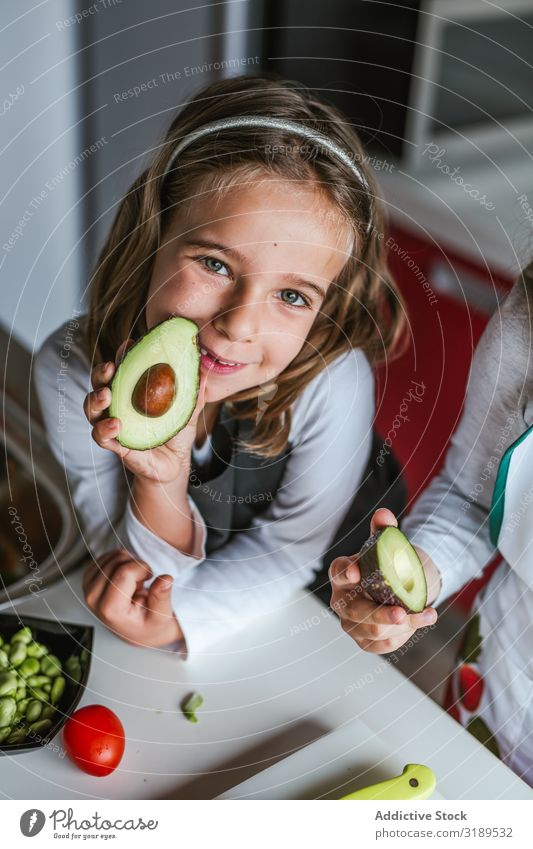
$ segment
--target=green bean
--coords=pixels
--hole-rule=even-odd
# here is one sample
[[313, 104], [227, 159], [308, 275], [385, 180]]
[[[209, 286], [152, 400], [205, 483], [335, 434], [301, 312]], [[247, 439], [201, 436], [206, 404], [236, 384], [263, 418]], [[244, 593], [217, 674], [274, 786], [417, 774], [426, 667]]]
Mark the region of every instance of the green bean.
[[17, 641], [14, 643], [12, 643], [9, 655], [9, 661], [13, 667], [17, 667], [21, 665], [26, 658], [27, 649], [25, 643], [21, 641]]
[[32, 697], [40, 700], [46, 703], [49, 703], [49, 698], [47, 693], [43, 690], [39, 688], [35, 687], [30, 687], [30, 693]]
[[54, 705], [59, 701], [63, 694], [65, 687], [66, 682], [64, 676], [59, 676], [54, 679], [50, 695], [50, 702]]
[[23, 742], [26, 739], [28, 731], [26, 727], [21, 727], [14, 729], [10, 735], [6, 740], [7, 744], [14, 744]]
[[65, 664], [65, 670], [69, 676], [71, 678], [76, 682], [80, 681], [82, 676], [82, 672], [81, 665], [79, 660], [76, 656], [72, 656], [68, 658]]
[[11, 726], [7, 726], [6, 728], [0, 728], [0, 744], [2, 744], [4, 740], [8, 737], [11, 731]]
[[19, 701], [27, 697], [26, 696], [27, 691], [25, 685], [24, 687], [18, 688], [15, 695], [15, 698]]
[[10, 695], [15, 693], [17, 689], [17, 677], [15, 673], [10, 671], [2, 671], [0, 674], [0, 697]]
[[54, 716], [56, 712], [56, 708], [50, 704], [45, 704], [43, 708], [40, 719], [48, 719]]
[[17, 705], [15, 699], [6, 695], [5, 697], [0, 698], [0, 728], [6, 727], [11, 725], [17, 709]]
[[27, 707], [25, 715], [28, 722], [33, 722], [41, 718], [42, 711], [43, 707], [42, 702], [36, 699], [32, 699], [29, 703]]
[[61, 674], [62, 668], [61, 662], [55, 655], [49, 654], [41, 659], [41, 672], [51, 678], [56, 677]]
[[39, 661], [34, 657], [27, 657], [21, 665], [19, 669], [19, 674], [25, 678], [26, 678], [32, 675], [36, 675], [39, 671], [40, 667]]
[[26, 697], [17, 702], [18, 707], [18, 711], [19, 711], [24, 715], [26, 711], [27, 707], [31, 700], [29, 697]]
[[35, 641], [27, 645], [27, 653], [28, 657], [41, 658], [48, 653], [45, 645]]
[[42, 686], [50, 682], [50, 678], [46, 675], [40, 674], [42, 675], [34, 675], [30, 676], [27, 680], [27, 684], [31, 687], [44, 687]]
[[11, 637], [11, 642], [21, 641], [25, 644], [29, 643], [33, 640], [31, 629], [27, 626], [22, 628]]
[[44, 719], [36, 722], [30, 723], [30, 728], [33, 732], [37, 733], [41, 733], [48, 730], [52, 725], [51, 719]]
[[9, 663], [9, 659], [8, 655], [4, 649], [0, 648], [0, 669], [4, 669], [8, 667]]

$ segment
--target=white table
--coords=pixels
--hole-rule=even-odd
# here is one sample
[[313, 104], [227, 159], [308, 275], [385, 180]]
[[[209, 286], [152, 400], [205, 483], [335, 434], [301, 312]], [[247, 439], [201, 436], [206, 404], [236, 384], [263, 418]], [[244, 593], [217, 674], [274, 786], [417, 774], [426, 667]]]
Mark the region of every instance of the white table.
[[[335, 616], [310, 595], [302, 594], [259, 626], [226, 640], [207, 656], [182, 661], [175, 655], [160, 651], [139, 649], [123, 642], [98, 623], [84, 605], [81, 590], [81, 569], [16, 609], [33, 615], [95, 625], [95, 638], [91, 674], [81, 705], [101, 702], [117, 712], [126, 728], [127, 748], [120, 766], [111, 776], [99, 779], [86, 775], [51, 748], [0, 759], [0, 789], [6, 798], [25, 799], [127, 798], [214, 798], [331, 730], [346, 725], [358, 716], [379, 737], [398, 740], [400, 760], [428, 763], [438, 775], [440, 792], [447, 798], [533, 798], [532, 790], [479, 744], [398, 671], [377, 656], [364, 653], [343, 633]], [[196, 725], [186, 721], [178, 707], [183, 697], [192, 690], [201, 692], [205, 700]], [[389, 770], [398, 764], [382, 764]], [[375, 758], [383, 763], [382, 751]]]

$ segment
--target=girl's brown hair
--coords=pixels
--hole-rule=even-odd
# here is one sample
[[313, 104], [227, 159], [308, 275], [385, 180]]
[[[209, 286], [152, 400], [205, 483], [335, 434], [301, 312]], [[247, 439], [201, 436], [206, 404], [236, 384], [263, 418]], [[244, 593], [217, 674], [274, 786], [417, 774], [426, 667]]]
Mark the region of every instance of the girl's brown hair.
[[[313, 182], [352, 230], [354, 247], [348, 260], [331, 287], [301, 351], [276, 379], [276, 391], [245, 447], [264, 457], [276, 457], [287, 445], [291, 422], [291, 406], [306, 385], [333, 360], [351, 348], [362, 348], [373, 363], [390, 356], [405, 329], [404, 305], [387, 269], [384, 242], [384, 214], [375, 189], [375, 182], [357, 134], [340, 111], [317, 97], [301, 83], [269, 74], [260, 77], [244, 75], [213, 83], [199, 91], [176, 115], [150, 166], [135, 180], [121, 203], [91, 279], [86, 343], [88, 356], [96, 362], [114, 359], [117, 348], [126, 337], [137, 338], [146, 332], [144, 309], [155, 256], [175, 211], [205, 191], [214, 191], [219, 197], [232, 185], [267, 176], [306, 183]], [[323, 147], [284, 131], [243, 127], [201, 137], [181, 153], [164, 180], [163, 176], [177, 142], [190, 132], [211, 121], [241, 115], [266, 115], [291, 120], [323, 133], [349, 153], [365, 176], [371, 192], [367, 192], [351, 168]], [[251, 388], [226, 399], [236, 418], [255, 420], [261, 387]]]

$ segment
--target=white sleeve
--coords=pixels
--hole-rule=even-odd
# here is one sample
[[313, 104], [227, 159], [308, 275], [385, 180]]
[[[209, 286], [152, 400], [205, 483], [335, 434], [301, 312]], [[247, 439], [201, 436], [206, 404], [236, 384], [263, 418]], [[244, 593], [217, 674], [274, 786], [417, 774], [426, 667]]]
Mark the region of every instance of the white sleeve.
[[295, 405], [291, 437], [292, 448], [278, 492], [266, 511], [254, 519], [249, 529], [238, 531], [233, 538], [173, 586], [173, 606], [184, 635], [188, 654], [200, 654], [219, 639], [286, 605], [295, 591], [306, 586], [320, 567], [322, 559], [359, 485], [370, 454], [374, 411], [374, 386], [372, 372], [363, 352], [351, 351], [336, 360], [307, 386]]
[[524, 334], [508, 304], [492, 317], [478, 345], [472, 363], [462, 418], [452, 438], [443, 468], [416, 502], [412, 511], [402, 525], [402, 529], [412, 541], [430, 556], [441, 574], [442, 588], [434, 604], [440, 604], [471, 580], [479, 577], [497, 551], [489, 536], [489, 514], [499, 463], [506, 449], [525, 427], [520, 410], [523, 404], [520, 396], [527, 384], [526, 380], [530, 366], [529, 331]]
[[130, 506], [129, 491], [132, 478], [118, 457], [97, 445], [92, 438], [91, 429], [83, 410], [83, 399], [91, 389], [89, 364], [79, 345], [70, 340], [76, 330], [68, 331], [64, 325], [46, 340], [36, 356], [33, 366], [35, 387], [39, 400], [50, 447], [55, 457], [63, 469], [72, 505], [78, 518], [78, 524], [88, 550], [96, 557], [114, 548], [123, 547], [140, 559], [145, 560], [156, 574], [168, 573], [174, 576], [197, 565], [205, 556], [206, 526], [192, 498], [188, 499], [193, 513], [195, 533], [193, 555], [184, 554], [152, 533], [135, 518]]

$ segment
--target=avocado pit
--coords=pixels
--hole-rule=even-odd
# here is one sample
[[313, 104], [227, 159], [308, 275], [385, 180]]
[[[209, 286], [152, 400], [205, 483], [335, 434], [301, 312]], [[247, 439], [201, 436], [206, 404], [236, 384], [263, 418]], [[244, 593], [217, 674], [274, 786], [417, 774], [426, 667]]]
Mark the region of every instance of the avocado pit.
[[168, 363], [157, 363], [148, 367], [138, 380], [132, 395], [132, 404], [135, 410], [143, 415], [154, 418], [164, 415], [171, 407], [176, 395], [177, 384], [175, 372]]

